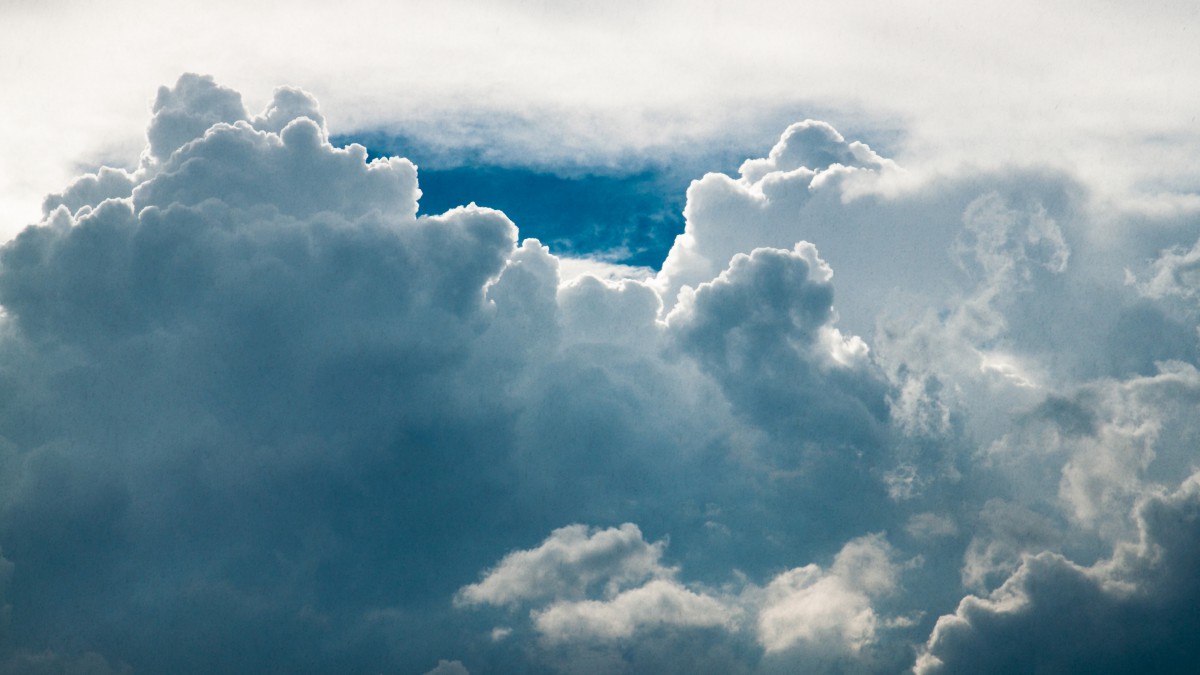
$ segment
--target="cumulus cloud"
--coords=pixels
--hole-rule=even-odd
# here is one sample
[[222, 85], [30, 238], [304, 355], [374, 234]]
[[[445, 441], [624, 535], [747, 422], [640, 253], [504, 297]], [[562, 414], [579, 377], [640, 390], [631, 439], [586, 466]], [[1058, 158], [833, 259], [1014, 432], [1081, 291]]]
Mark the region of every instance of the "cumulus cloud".
[[136, 182], [136, 177], [124, 170], [108, 167], [101, 167], [96, 174], [90, 174], [79, 177], [61, 193], [48, 196], [43, 203], [43, 212], [47, 215], [62, 205], [73, 214], [85, 206], [95, 206], [107, 199], [129, 197]]
[[591, 531], [580, 525], [557, 529], [535, 549], [511, 552], [478, 583], [463, 587], [456, 595], [459, 606], [487, 604], [530, 607], [530, 623], [547, 645], [625, 642], [669, 628], [675, 631], [719, 629], [714, 640], [734, 641], [753, 640], [768, 654], [793, 651], [793, 660], [855, 655], [878, 640], [878, 633], [888, 622], [876, 612], [873, 601], [896, 591], [902, 567], [894, 561], [895, 552], [880, 533], [856, 538], [841, 547], [827, 570], [813, 563], [778, 573], [760, 587], [741, 575], [717, 589], [690, 587], [677, 579], [681, 569], [663, 567], [659, 562], [666, 542], [646, 543], [637, 527], [629, 523], [618, 528]]
[[984, 504], [978, 515], [980, 523], [964, 555], [962, 574], [963, 587], [979, 591], [993, 587], [1013, 572], [1020, 564], [1024, 554], [1054, 548], [1062, 536], [1053, 520], [1018, 504], [998, 499], [991, 499]]
[[[449, 672], [900, 672], [926, 642], [920, 668], [956, 668], [963, 654], [994, 653], [1000, 663], [1022, 663], [1030, 655], [977, 649], [998, 626], [1015, 634], [1070, 607], [1046, 604], [1044, 588], [1120, 613], [1179, 610], [1169, 591], [1186, 596], [1193, 474], [1198, 384], [1193, 314], [1187, 251], [1165, 240], [1195, 241], [1185, 225], [1166, 226], [1153, 244], [1094, 236], [1079, 191], [1061, 174], [966, 175], [938, 184], [906, 184], [894, 162], [816, 120], [790, 125], [768, 155], [744, 161], [736, 177], [709, 173], [689, 188], [685, 229], [658, 272], [560, 256], [552, 244], [524, 237], [505, 213], [471, 203], [426, 216], [414, 162], [330, 142], [328, 124], [310, 93], [281, 87], [258, 115], [210, 78], [187, 74], [156, 96], [141, 163], [130, 169], [100, 168], [46, 199], [43, 220], [0, 249], [0, 664], [13, 671], [172, 672]], [[1152, 624], [1145, 644], [1171, 645], [1171, 623]]]
[[153, 116], [147, 132], [147, 152], [151, 161], [163, 161], [185, 144], [202, 136], [211, 127], [219, 123], [231, 123], [245, 119], [247, 115], [241, 99], [241, 94], [231, 89], [217, 85], [212, 77], [188, 73], [181, 76], [174, 87], [163, 86], [159, 89], [152, 108]]
[[[1200, 298], [1200, 240], [1189, 249], [1178, 245], [1163, 250], [1143, 269], [1138, 274], [1126, 269], [1126, 282], [1134, 286], [1140, 295], [1155, 301], [1171, 303], [1173, 309], [1188, 319], [1193, 319], [1198, 312], [1197, 302]], [[1168, 336], [1159, 335], [1159, 341]], [[1185, 325], [1190, 325], [1194, 321], [1187, 321]]]
[[461, 662], [456, 660], [455, 661], [439, 660], [438, 665], [424, 675], [469, 675], [469, 672]]
[[1185, 672], [1193, 666], [1197, 656], [1194, 642], [1183, 637], [1197, 630], [1194, 608], [1198, 600], [1196, 578], [1200, 563], [1196, 542], [1200, 540], [1200, 476], [1194, 475], [1173, 492], [1148, 498], [1136, 509], [1140, 536], [1136, 544], [1120, 546], [1111, 559], [1083, 567], [1055, 554], [1043, 553], [1027, 557], [1019, 568], [1002, 586], [985, 598], [970, 596], [961, 602], [955, 614], [941, 617], [915, 670], [919, 673], [988, 672]]
[[651, 578], [669, 575], [672, 571], [659, 563], [666, 542], [646, 543], [637, 525], [626, 523], [618, 528], [590, 531], [585, 525], [574, 525], [557, 529], [538, 548], [510, 553], [478, 583], [464, 587], [456, 598], [460, 604], [488, 604], [503, 605], [548, 598], [584, 597], [591, 586], [601, 583], [605, 594], [612, 595], [619, 589]]
[[769, 653], [801, 645], [820, 650], [857, 652], [875, 640], [879, 620], [870, 599], [894, 590], [899, 572], [891, 559], [891, 549], [881, 536], [873, 535], [851, 541], [839, 552], [829, 570], [825, 572], [815, 565], [792, 569], [773, 579], [764, 589], [765, 600], [757, 621], [757, 639]]
[[678, 569], [660, 563], [667, 541], [646, 542], [636, 524], [627, 523], [617, 528], [597, 529], [574, 525], [557, 529], [536, 548], [509, 553], [477, 583], [463, 587], [456, 595], [456, 604], [462, 607], [475, 605], [532, 606], [530, 617], [535, 630], [548, 642], [607, 641], [628, 638], [640, 630], [664, 626], [684, 628], [707, 627], [731, 627], [740, 610], [730, 601], [688, 589], [674, 579]]
[[[1076, 525], [1095, 531], [1114, 541], [1132, 535], [1134, 523], [1128, 518], [1134, 503], [1157, 485], [1173, 485], [1191, 470], [1194, 444], [1200, 434], [1192, 412], [1200, 394], [1200, 379], [1194, 365], [1178, 362], [1163, 362], [1156, 375], [1117, 380], [1096, 380], [1065, 396], [1051, 396], [1037, 406], [1020, 427], [988, 446], [982, 458], [1015, 483], [1023, 500], [1031, 504], [1038, 500], [1062, 510]], [[1037, 478], [1029, 477], [1030, 467], [1038, 467]]]
[[834, 419], [840, 425], [852, 419], [862, 445], [869, 445], [886, 417], [881, 380], [876, 380], [865, 342], [855, 336], [843, 336], [834, 326], [832, 272], [811, 244], [801, 241], [791, 250], [760, 248], [734, 256], [727, 270], [695, 290], [687, 289], [666, 320], [680, 349], [697, 359], [721, 384], [732, 402], [750, 417], [782, 435], [800, 431], [805, 438], [819, 440], [832, 436], [847, 440], [846, 428], [828, 429], [822, 424]]
[[[185, 605], [197, 616], [226, 611], [247, 626], [267, 622], [304, 634], [344, 600], [316, 609], [300, 596], [318, 568], [350, 553], [384, 556], [382, 545], [355, 545], [357, 528], [397, 528], [384, 538], [413, 536], [427, 516], [402, 504], [424, 503], [452, 483], [432, 452], [456, 466], [484, 446], [450, 439], [472, 424], [488, 430], [497, 424], [449, 402], [456, 393], [450, 382], [495, 311], [486, 293], [515, 252], [516, 227], [500, 213], [471, 206], [416, 219], [416, 169], [404, 159], [366, 162], [363, 148], [334, 149], [312, 118], [282, 119], [306, 110], [307, 98], [285, 89], [266, 114], [281, 132], [259, 131], [238, 116], [236, 95], [204, 78], [187, 76], [160, 96], [151, 130], [151, 166], [119, 178], [140, 181], [126, 196], [77, 182], [39, 227], [30, 228], [0, 252], [0, 302], [4, 307], [4, 398], [21, 404], [6, 408], [3, 433], [8, 439], [2, 528], [20, 590], [11, 600], [25, 636], [17, 641], [39, 654], [66, 607], [46, 600], [60, 588], [96, 603], [76, 608], [82, 618], [103, 610], [101, 587], [158, 568], [162, 583], [141, 593], [140, 613], [164, 620], [127, 624], [121, 647], [139, 669], [176, 670], [180, 664], [136, 646], [165, 639]], [[188, 667], [203, 670], [234, 668], [229, 651], [211, 650]], [[399, 494], [404, 518], [379, 521], [367, 513]], [[267, 555], [275, 580], [256, 578], [248, 556]], [[286, 663], [320, 662], [320, 645], [310, 641], [307, 655], [289, 652]], [[261, 671], [273, 657], [259, 650], [236, 667]], [[91, 559], [91, 566], [71, 573], [68, 560]], [[232, 649], [239, 637], [210, 635]], [[210, 565], [233, 571], [210, 579]], [[391, 585], [382, 574], [366, 585]], [[76, 627], [101, 641], [93, 630], [71, 620]], [[97, 185], [114, 174], [100, 171]]]
[[840, 202], [854, 195], [846, 190], [849, 183], [868, 185], [886, 171], [898, 171], [894, 163], [879, 156], [862, 142], [849, 143], [827, 123], [809, 120], [790, 126], [766, 158], [744, 161], [738, 179], [712, 172], [690, 185], [685, 209], [686, 229], [676, 240], [655, 282], [660, 289], [668, 308], [674, 305], [678, 292], [687, 285], [693, 287], [715, 276], [733, 256], [760, 247], [791, 248], [798, 240], [811, 240], [815, 231], [823, 231]]
[[736, 610], [718, 599], [691, 591], [675, 582], [667, 580], [653, 580], [641, 586], [624, 591], [606, 601], [592, 600], [557, 602], [542, 610], [535, 610], [533, 616], [534, 625], [540, 634], [553, 641], [576, 639], [605, 639], [628, 638], [641, 628], [661, 626], [696, 627], [727, 626], [737, 614]]

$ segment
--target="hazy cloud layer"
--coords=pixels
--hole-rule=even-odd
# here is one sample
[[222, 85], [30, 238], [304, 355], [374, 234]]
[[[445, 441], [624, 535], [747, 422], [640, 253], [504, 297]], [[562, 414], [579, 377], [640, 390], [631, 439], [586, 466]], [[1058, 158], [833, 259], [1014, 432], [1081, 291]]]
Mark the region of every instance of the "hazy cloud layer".
[[472, 203], [427, 216], [420, 208], [419, 168], [406, 158], [376, 156], [360, 145], [334, 146], [315, 98], [296, 88], [279, 88], [258, 116], [210, 78], [187, 74], [158, 93], [138, 166], [96, 170], [45, 199], [44, 217], [0, 250], [0, 672], [129, 672], [570, 673], [1005, 672], [1093, 665], [1131, 672], [1175, 669], [1191, 660], [1196, 560], [1198, 351], [1194, 222], [1171, 215], [1129, 221], [1105, 211], [1069, 173], [1039, 168], [962, 172], [937, 183], [908, 181], [906, 168], [818, 120], [789, 125], [766, 157], [746, 159], [736, 177], [708, 173], [686, 190], [685, 228], [656, 272], [565, 254], [521, 233], [505, 213]]

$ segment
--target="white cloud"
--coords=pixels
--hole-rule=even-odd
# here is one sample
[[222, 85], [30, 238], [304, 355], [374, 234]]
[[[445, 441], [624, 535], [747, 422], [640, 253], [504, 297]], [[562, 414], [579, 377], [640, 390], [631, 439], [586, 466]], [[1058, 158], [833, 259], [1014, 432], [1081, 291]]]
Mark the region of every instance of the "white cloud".
[[896, 588], [898, 568], [891, 560], [891, 549], [880, 535], [872, 535], [848, 542], [839, 553], [828, 572], [814, 565], [792, 569], [776, 577], [764, 589], [765, 598], [757, 620], [757, 639], [768, 652], [784, 650], [801, 645], [807, 649], [856, 652], [874, 641], [880, 620], [872, 605], [872, 598], [892, 592]]
[[991, 588], [1011, 574], [1021, 563], [1024, 556], [1037, 551], [1054, 550], [1063, 537], [1052, 520], [1021, 505], [993, 498], [984, 504], [978, 516], [981, 522], [964, 555], [962, 571], [962, 584], [967, 589], [981, 591]]
[[630, 638], [636, 631], [662, 626], [685, 627], [730, 627], [739, 614], [738, 608], [711, 596], [694, 592], [671, 580], [657, 579], [638, 587], [621, 592], [607, 600], [589, 600], [557, 602], [534, 612], [532, 616], [535, 627], [541, 635], [552, 641]]
[[762, 247], [790, 248], [801, 240], [812, 240], [815, 233], [827, 229], [844, 199], [849, 199], [848, 185], [855, 182], [869, 184], [879, 181], [882, 173], [897, 170], [894, 163], [882, 158], [861, 142], [849, 143], [827, 123], [809, 120], [788, 127], [767, 158], [746, 160], [741, 167], [738, 179], [715, 173], [707, 174], [688, 188], [685, 232], [678, 236], [655, 281], [670, 309], [683, 287], [694, 287], [713, 278], [733, 256]]
[[614, 595], [617, 591], [650, 579], [668, 576], [673, 572], [659, 563], [666, 542], [646, 543], [637, 525], [627, 523], [617, 528], [591, 530], [583, 525], [573, 525], [557, 529], [538, 548], [510, 553], [479, 582], [462, 588], [456, 596], [456, 602], [463, 605], [487, 604], [507, 605], [558, 597], [583, 598], [593, 586], [601, 586], [608, 596]]
[[461, 662], [456, 660], [455, 661], [439, 660], [438, 666], [424, 674], [427, 675], [469, 675], [469, 672]]
[[876, 353], [896, 390], [890, 399], [892, 412], [910, 435], [945, 435], [952, 432], [951, 411], [968, 411], [969, 430], [984, 439], [1002, 432], [1009, 412], [1033, 404], [1052, 383], [1051, 369], [1067, 370], [1053, 359], [1040, 358], [1048, 327], [1043, 323], [1026, 326], [1032, 304], [1070, 305], [1069, 297], [1044, 290], [1059, 284], [1068, 269], [1070, 248], [1063, 230], [1039, 202], [1018, 206], [993, 191], [970, 201], [961, 217], [962, 225], [952, 246], [953, 260], [965, 277], [965, 288], [959, 293], [938, 289], [939, 299], [918, 296], [882, 310], [875, 339]]
[[1181, 246], [1175, 246], [1162, 251], [1158, 257], [1151, 262], [1145, 280], [1138, 280], [1132, 273], [1126, 272], [1130, 282], [1136, 284], [1137, 290], [1146, 297], [1155, 299], [1172, 298], [1179, 298], [1193, 306], [1200, 297], [1200, 241], [1189, 250]]
[[1111, 541], [1123, 539], [1134, 529], [1128, 516], [1134, 503], [1157, 485], [1174, 486], [1195, 467], [1191, 456], [1194, 440], [1200, 436], [1192, 411], [1200, 396], [1200, 375], [1190, 363], [1161, 362], [1158, 374], [1124, 380], [1096, 380], [1067, 397], [1052, 397], [1038, 406], [1030, 419], [989, 447], [982, 459], [1007, 475], [1025, 501], [1055, 497], [1057, 504], [1076, 525], [1097, 532]]
[[940, 537], [955, 536], [958, 532], [958, 528], [953, 518], [948, 516], [935, 513], [926, 512], [916, 514], [911, 517], [905, 527], [906, 532], [919, 539], [931, 539]]
[[558, 292], [558, 299], [569, 335], [577, 342], [623, 342], [635, 347], [653, 345], [663, 326], [656, 320], [661, 308], [661, 299], [651, 287], [635, 280], [625, 279], [615, 282], [607, 282], [586, 274], [563, 285]]
[[[660, 567], [661, 545], [644, 544], [636, 527], [628, 524], [618, 530], [587, 531], [581, 525], [558, 529], [538, 548], [510, 553], [479, 583], [462, 588], [457, 595], [459, 605], [488, 604], [504, 605], [531, 604], [531, 624], [548, 644], [628, 641], [643, 632], [664, 628], [683, 629], [720, 628], [730, 639], [747, 630], [768, 654], [800, 648], [807, 652], [834, 655], [855, 654], [874, 643], [884, 626], [908, 625], [878, 616], [872, 601], [895, 592], [901, 568], [893, 561], [894, 551], [880, 533], [847, 541], [826, 571], [814, 564], [781, 572], [761, 588], [742, 579], [717, 592], [687, 587], [675, 578], [679, 569]], [[642, 554], [652, 548], [649, 562]], [[591, 562], [603, 558], [603, 566]]]
[[[3, 111], [4, 144], [36, 178], [5, 165], [8, 223], [33, 220], [39, 197], [63, 182], [70, 163], [85, 154], [137, 146], [127, 133], [144, 112], [145, 93], [186, 67], [211, 72], [245, 92], [264, 91], [284, 79], [319, 92], [337, 128], [423, 123], [451, 130], [474, 107], [534, 117], [542, 132], [509, 131], [519, 145], [568, 158], [700, 137], [761, 134], [763, 122], [776, 125], [777, 110], [833, 109], [840, 120], [901, 129], [905, 154], [933, 167], [1037, 162], [1076, 166], [1109, 192], [1137, 191], [1141, 180], [1154, 192], [1194, 192], [1197, 177], [1189, 162], [1197, 139], [1190, 123], [1200, 104], [1185, 86], [1198, 63], [1188, 48], [1197, 19], [1186, 3], [1157, 4], [1152, 12], [1132, 12], [1114, 3], [1098, 9], [1072, 0], [966, 9], [951, 2], [881, 9], [873, 3], [854, 2], [831, 8], [774, 1], [734, 8], [718, 3], [651, 2], [587, 12], [511, 3], [490, 5], [450, 2], [418, 10], [370, 0], [333, 5], [307, 4], [284, 13], [222, 1], [178, 12], [138, 0], [93, 7], [78, 3], [16, 6], [7, 12], [2, 39], [19, 58], [5, 63], [2, 77], [16, 94]], [[42, 37], [52, 32], [63, 49], [41, 50]], [[346, 16], [372, 18], [350, 28]], [[108, 48], [117, 43], [139, 46], [123, 52]], [[77, 115], [79, 102], [87, 100], [89, 115]], [[221, 34], [219, 48], [206, 37]], [[377, 47], [388, 40], [387, 58]]]
[[[149, 160], [161, 162], [167, 159], [177, 150], [187, 143], [204, 135], [209, 128], [219, 123], [232, 123], [245, 120], [247, 116], [239, 93], [229, 88], [216, 85], [211, 76], [201, 76], [191, 73], [182, 75], [173, 87], [161, 86], [152, 108], [153, 117], [147, 133]], [[278, 134], [281, 128], [273, 131]]]

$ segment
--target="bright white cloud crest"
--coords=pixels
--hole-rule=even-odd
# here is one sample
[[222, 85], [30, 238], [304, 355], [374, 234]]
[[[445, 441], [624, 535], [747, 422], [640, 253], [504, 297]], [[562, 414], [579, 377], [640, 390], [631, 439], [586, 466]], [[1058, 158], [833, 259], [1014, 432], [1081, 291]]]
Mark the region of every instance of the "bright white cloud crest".
[[620, 527], [589, 533], [585, 526], [575, 525], [558, 529], [538, 548], [508, 555], [479, 583], [464, 587], [458, 595], [458, 602], [465, 604], [491, 604], [502, 605], [556, 597], [584, 597], [589, 587], [600, 583], [606, 595], [614, 595], [621, 588], [652, 578], [668, 576], [673, 572], [658, 563], [666, 542], [646, 543], [636, 525], [627, 523]]
[[818, 120], [789, 125], [767, 156], [743, 161], [737, 177], [710, 172], [690, 184], [685, 226], [658, 272], [571, 257], [520, 232], [506, 214], [473, 203], [425, 216], [417, 165], [400, 157], [371, 158], [363, 145], [334, 146], [316, 98], [298, 88], [279, 88], [258, 116], [213, 79], [188, 74], [158, 93], [138, 166], [96, 169], [45, 200], [43, 217], [0, 250], [0, 672], [266, 672], [902, 672], [1006, 672], [1113, 664], [1132, 673], [1144, 659], [1166, 672], [1195, 662], [1197, 448], [1200, 387], [1193, 266], [1196, 223], [1175, 217], [1096, 223], [1097, 204], [1069, 173], [1042, 168], [964, 172], [942, 181], [912, 181], [897, 163]]

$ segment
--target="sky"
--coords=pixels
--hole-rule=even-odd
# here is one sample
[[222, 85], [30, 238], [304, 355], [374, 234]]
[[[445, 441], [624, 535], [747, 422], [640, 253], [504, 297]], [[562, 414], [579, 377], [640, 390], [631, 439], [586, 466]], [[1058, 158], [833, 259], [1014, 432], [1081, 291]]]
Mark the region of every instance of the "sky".
[[1192, 3], [949, 3], [469, 2], [192, 4], [8, 0], [0, 6], [0, 407], [0, 673], [749, 673], [1191, 672], [1200, 658], [1200, 247], [1199, 7]]

